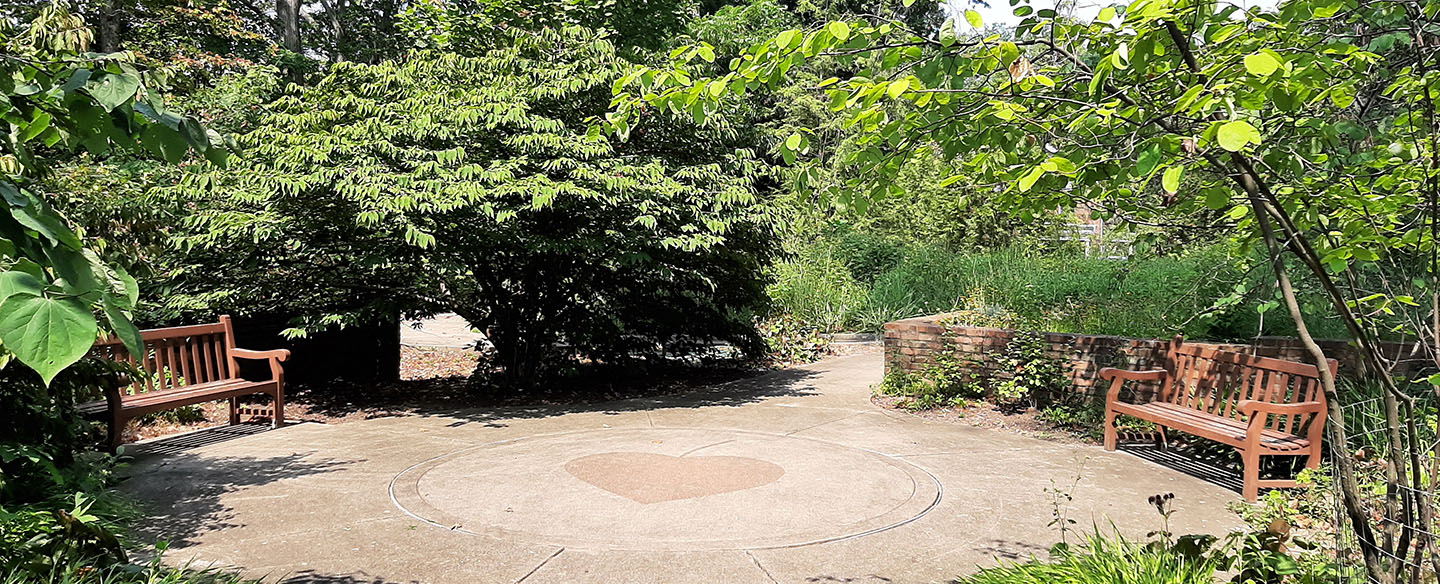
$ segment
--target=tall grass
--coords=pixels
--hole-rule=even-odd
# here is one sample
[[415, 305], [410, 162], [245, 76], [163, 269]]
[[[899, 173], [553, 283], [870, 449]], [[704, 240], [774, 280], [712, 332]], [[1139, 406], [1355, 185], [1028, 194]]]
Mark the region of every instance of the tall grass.
[[[1238, 285], [1263, 276], [1247, 273], [1245, 259], [1233, 257], [1221, 246], [1202, 248], [1182, 256], [1140, 257], [1121, 261], [1087, 257], [1073, 250], [1026, 250], [1015, 247], [985, 252], [957, 253], [938, 246], [905, 245], [852, 234], [813, 242], [773, 269], [775, 283], [769, 288], [774, 308], [824, 331], [856, 330], [878, 332], [888, 320], [959, 310], [998, 316], [998, 320], [1031, 330], [1157, 338], [1182, 333], [1191, 338], [1240, 339], [1262, 334], [1286, 335], [1294, 328], [1274, 310], [1263, 316], [1254, 309], [1262, 301], [1253, 295], [1242, 302], [1216, 308], [1217, 301], [1230, 295]], [[1310, 323], [1320, 337], [1332, 332], [1325, 321]]]

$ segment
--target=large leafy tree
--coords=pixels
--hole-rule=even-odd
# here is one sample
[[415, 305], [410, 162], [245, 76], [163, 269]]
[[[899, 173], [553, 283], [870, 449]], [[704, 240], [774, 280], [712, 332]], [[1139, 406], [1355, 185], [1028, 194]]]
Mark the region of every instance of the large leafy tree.
[[[586, 120], [606, 109], [611, 86], [626, 65], [609, 42], [585, 29], [567, 28], [536, 33], [513, 30], [509, 41], [472, 57], [422, 52], [401, 61], [338, 64], [321, 83], [279, 99], [252, 132], [237, 137], [247, 156], [227, 169], [205, 168], [187, 177], [177, 191], [202, 207], [190, 220], [189, 261], [206, 268], [184, 270], [174, 285], [174, 303], [214, 293], [217, 276], [224, 291], [309, 311], [316, 324], [343, 322], [398, 308], [412, 315], [451, 309], [485, 332], [494, 349], [483, 370], [522, 385], [578, 357], [608, 361], [685, 351], [716, 339], [756, 347], [750, 313], [763, 296], [759, 272], [768, 259], [767, 219], [758, 186], [766, 170], [726, 127], [697, 134], [692, 125], [657, 124], [624, 145], [588, 131]], [[337, 307], [336, 297], [360, 302]]]
[[[1327, 372], [1323, 381], [1331, 408], [1329, 430], [1347, 516], [1357, 534], [1371, 578], [1384, 583], [1412, 578], [1411, 566], [1434, 549], [1431, 481], [1422, 478], [1421, 455], [1431, 454], [1409, 411], [1412, 399], [1386, 373], [1390, 363], [1373, 348], [1379, 333], [1421, 335], [1432, 352], [1437, 328], [1436, 211], [1440, 185], [1436, 146], [1438, 3], [1376, 0], [1290, 0], [1270, 9], [1206, 0], [1139, 0], [1105, 9], [1094, 20], [1080, 20], [1018, 2], [1016, 27], [996, 34], [964, 32], [984, 29], [979, 13], [967, 12], [935, 33], [894, 37], [903, 28], [892, 21], [848, 20], [781, 32], [732, 61], [724, 74], [702, 75], [710, 48], [702, 44], [677, 52], [671, 65], [633, 71], [622, 80], [608, 125], [623, 135], [644, 111], [657, 107], [705, 117], [736, 96], [786, 85], [791, 72], [816, 59], [848, 59], [864, 65], [857, 75], [833, 77], [814, 86], [862, 137], [843, 159], [854, 172], [845, 183], [820, 185], [840, 201], [877, 201], [900, 194], [896, 178], [918, 152], [939, 152], [956, 162], [956, 172], [939, 184], [969, 183], [996, 188], [1007, 205], [1023, 215], [1084, 204], [1105, 216], [1138, 223], [1164, 222], [1209, 208], [1224, 214], [1232, 233], [1270, 256], [1274, 283], [1315, 363], [1326, 357], [1308, 333], [1291, 272], [1300, 269], [1330, 301], [1331, 315], [1345, 324], [1375, 379], [1384, 385], [1391, 473], [1379, 524], [1372, 524], [1348, 455], [1343, 402]], [[812, 139], [802, 130], [786, 141], [786, 150], [803, 154]], [[1390, 318], [1425, 295], [1431, 300], [1405, 318]], [[800, 172], [800, 188], [815, 186], [810, 172]]]

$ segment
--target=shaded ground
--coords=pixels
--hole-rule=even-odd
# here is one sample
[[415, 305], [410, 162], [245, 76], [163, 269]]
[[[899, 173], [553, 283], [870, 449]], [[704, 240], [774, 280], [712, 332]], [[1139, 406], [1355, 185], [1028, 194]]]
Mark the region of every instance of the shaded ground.
[[[597, 371], [550, 385], [544, 395], [518, 394], [499, 399], [469, 386], [466, 381], [478, 362], [475, 351], [467, 348], [402, 346], [401, 382], [363, 388], [349, 383], [289, 388], [285, 414], [288, 421], [334, 423], [403, 415], [428, 410], [505, 405], [516, 406], [563, 406], [669, 394], [766, 373], [762, 369], [740, 366], [723, 366], [654, 368], [647, 370]], [[127, 442], [150, 439], [210, 427], [228, 425], [228, 402], [217, 401], [146, 417], [131, 423], [125, 433]], [[245, 398], [264, 414], [268, 415], [269, 401], [262, 397]]]
[[[1179, 506], [1171, 527], [1178, 533], [1220, 533], [1239, 524], [1225, 508], [1236, 493], [1133, 455], [932, 421], [878, 407], [870, 401], [870, 386], [881, 378], [882, 356], [866, 353], [689, 391], [606, 403], [542, 406], [421, 408], [404, 416], [365, 419], [343, 424], [304, 424], [226, 439], [165, 449], [167, 440], [143, 445], [125, 488], [147, 502], [154, 514], [143, 533], [172, 541], [169, 559], [238, 567], [250, 574], [308, 582], [927, 582], [944, 580], [1000, 559], [1024, 559], [1054, 544], [1052, 487], [1063, 489], [1075, 498], [1061, 509], [1082, 526], [1111, 524], [1135, 538], [1160, 527], [1160, 519], [1144, 499], [1153, 493], [1174, 492]], [[684, 477], [712, 472], [727, 474], [725, 485], [691, 484]]]

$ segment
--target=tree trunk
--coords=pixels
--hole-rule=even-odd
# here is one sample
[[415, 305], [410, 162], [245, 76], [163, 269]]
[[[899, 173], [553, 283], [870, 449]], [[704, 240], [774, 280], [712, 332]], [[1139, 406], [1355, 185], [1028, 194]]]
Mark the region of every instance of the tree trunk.
[[102, 4], [98, 15], [97, 32], [97, 48], [100, 53], [113, 53], [119, 51], [121, 43], [120, 34], [120, 27], [121, 9], [117, 6], [118, 0], [108, 0]]
[[286, 49], [298, 53], [302, 51], [300, 35], [300, 0], [276, 0], [276, 13], [279, 23], [282, 45]]

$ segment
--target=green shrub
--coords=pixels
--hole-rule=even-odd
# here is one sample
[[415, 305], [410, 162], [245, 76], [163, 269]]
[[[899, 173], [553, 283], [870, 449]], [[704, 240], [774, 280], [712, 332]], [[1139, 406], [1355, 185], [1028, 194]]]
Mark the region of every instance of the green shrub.
[[879, 276], [893, 270], [904, 257], [905, 247], [892, 239], [866, 233], [852, 231], [843, 233], [836, 238], [834, 247], [836, 256], [846, 267], [855, 281], [865, 286], [871, 286]]
[[197, 569], [186, 566], [178, 568], [167, 565], [163, 560], [164, 545], [157, 546], [161, 554], [144, 564], [120, 564], [99, 568], [83, 563], [69, 563], [55, 566], [48, 571], [38, 574], [17, 570], [6, 572], [0, 571], [0, 584], [258, 584], [259, 581], [247, 579], [237, 574], [213, 568]]
[[1042, 334], [1031, 332], [1017, 332], [1007, 345], [1003, 353], [996, 359], [1001, 376], [991, 387], [991, 398], [998, 406], [1013, 407], [1034, 403], [1039, 399], [1057, 395], [1071, 384], [1070, 365], [1047, 354], [1050, 345]]

